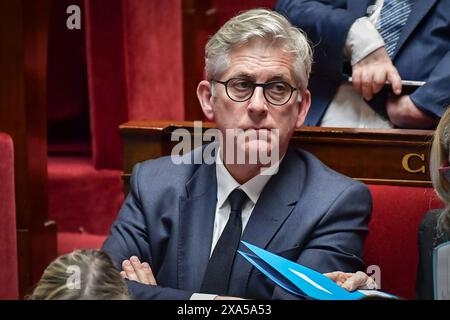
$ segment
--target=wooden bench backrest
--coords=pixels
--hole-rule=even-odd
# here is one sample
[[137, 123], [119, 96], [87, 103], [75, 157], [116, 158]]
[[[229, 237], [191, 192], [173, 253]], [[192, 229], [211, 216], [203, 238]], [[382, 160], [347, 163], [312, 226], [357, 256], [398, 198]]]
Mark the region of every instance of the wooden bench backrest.
[[[428, 169], [430, 143], [433, 131], [423, 130], [379, 130], [305, 127], [295, 131], [291, 141], [291, 145], [311, 152], [331, 168], [346, 175], [370, 184], [382, 184], [431, 187]], [[203, 123], [203, 129], [195, 129], [194, 122], [186, 121], [182, 122], [170, 121], [132, 121], [119, 126], [124, 143], [124, 179], [126, 187], [133, 167], [137, 162], [170, 154], [173, 147], [178, 143], [180, 138], [172, 142], [172, 133], [177, 129], [182, 129], [186, 133], [182, 139], [201, 139], [204, 131], [215, 126], [210, 123]]]

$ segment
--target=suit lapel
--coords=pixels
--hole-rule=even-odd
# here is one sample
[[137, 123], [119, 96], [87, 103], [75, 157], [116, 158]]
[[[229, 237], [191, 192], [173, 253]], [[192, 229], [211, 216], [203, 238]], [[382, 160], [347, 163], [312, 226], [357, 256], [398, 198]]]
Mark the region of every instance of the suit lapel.
[[[293, 210], [301, 193], [301, 184], [304, 168], [300, 166], [294, 151], [289, 150], [280, 167], [278, 174], [272, 177], [264, 189], [252, 213], [243, 235], [242, 240], [246, 241], [262, 248], [266, 248]], [[233, 268], [231, 287], [230, 293], [241, 294], [245, 292], [252, 266], [239, 255], [237, 255]], [[239, 250], [247, 251], [241, 244]]]
[[399, 39], [394, 53], [393, 58], [394, 59], [401, 48], [412, 33], [432, 7], [437, 3], [437, 0], [416, 0], [412, 9], [412, 11], [403, 29]]
[[180, 197], [179, 214], [180, 220], [179, 222], [180, 234], [178, 246], [178, 281], [180, 289], [193, 290], [197, 291], [200, 289], [202, 278], [208, 264], [211, 247], [217, 194], [217, 186], [215, 169], [215, 165], [210, 165], [202, 164], [190, 180], [186, 185], [187, 197]]

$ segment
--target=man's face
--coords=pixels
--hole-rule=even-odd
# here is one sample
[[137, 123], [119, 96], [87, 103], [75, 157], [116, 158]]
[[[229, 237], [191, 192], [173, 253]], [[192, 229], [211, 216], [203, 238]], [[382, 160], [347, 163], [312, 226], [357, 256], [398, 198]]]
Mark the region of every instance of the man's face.
[[[279, 150], [279, 157], [283, 156], [287, 149], [289, 140], [293, 133], [294, 129], [299, 127], [303, 124], [310, 102], [310, 96], [307, 90], [302, 93], [298, 90], [294, 91], [289, 101], [281, 106], [272, 105], [265, 99], [262, 87], [256, 87], [251, 99], [243, 102], [235, 102], [227, 96], [225, 86], [219, 83], [214, 83], [215, 89], [215, 96], [208, 96], [206, 110], [204, 104], [202, 104], [205, 114], [209, 120], [214, 121], [225, 138], [227, 129], [240, 129], [248, 131], [256, 130], [256, 139], [249, 139], [237, 143], [237, 152], [241, 151], [247, 154], [260, 152], [270, 154], [270, 150]], [[299, 84], [295, 80], [293, 64], [294, 60], [293, 56], [279, 48], [267, 45], [259, 39], [252, 41], [247, 45], [234, 49], [230, 55], [230, 62], [226, 71], [214, 80], [225, 81], [231, 78], [243, 78], [258, 83], [265, 83], [273, 81], [283, 81], [296, 88]], [[278, 137], [273, 135], [274, 129], [278, 129]], [[302, 102], [298, 103], [298, 95], [302, 95]]]

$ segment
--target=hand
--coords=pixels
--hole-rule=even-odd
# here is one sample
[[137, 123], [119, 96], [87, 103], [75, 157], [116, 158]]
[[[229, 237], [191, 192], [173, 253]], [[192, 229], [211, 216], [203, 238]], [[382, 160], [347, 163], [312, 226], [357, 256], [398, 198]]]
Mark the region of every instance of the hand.
[[402, 88], [401, 79], [399, 74], [388, 55], [384, 47], [381, 47], [365, 57], [352, 67], [352, 82], [354, 90], [361, 93], [366, 100], [371, 100], [374, 94], [378, 93], [383, 87], [387, 81], [389, 81], [395, 94], [400, 95]]
[[359, 271], [355, 273], [346, 273], [339, 271], [328, 273], [323, 274], [340, 286], [345, 289], [349, 291], [353, 291], [363, 289], [377, 289], [376, 283], [373, 279], [363, 272]]
[[149, 264], [147, 262], [141, 263], [139, 259], [135, 256], [131, 256], [130, 260], [124, 260], [122, 264], [123, 271], [120, 272], [121, 276], [124, 278], [138, 282], [143, 284], [152, 285], [157, 285], [156, 280], [151, 269]]
[[390, 121], [395, 125], [400, 128], [425, 129], [430, 129], [435, 125], [436, 119], [435, 119], [418, 109], [411, 99], [409, 95], [404, 95], [399, 97], [395, 96], [389, 96], [386, 106], [387, 111]]

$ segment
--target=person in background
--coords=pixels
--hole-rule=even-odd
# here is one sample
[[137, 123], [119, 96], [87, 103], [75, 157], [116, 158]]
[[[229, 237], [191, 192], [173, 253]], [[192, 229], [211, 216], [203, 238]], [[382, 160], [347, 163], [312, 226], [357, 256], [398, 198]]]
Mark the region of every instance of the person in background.
[[30, 295], [26, 298], [32, 300], [128, 300], [130, 299], [125, 281], [115, 267], [109, 255], [102, 251], [91, 249], [77, 250], [59, 257], [51, 263], [45, 270], [41, 278]]
[[[430, 129], [434, 127], [450, 101], [450, 0], [335, 0], [278, 0], [276, 10], [287, 17], [295, 25], [306, 32], [314, 47], [314, 65], [309, 88], [312, 95], [312, 104], [304, 125], [333, 127]], [[425, 82], [421, 87], [402, 87], [401, 80]]]
[[440, 121], [434, 134], [430, 157], [430, 176], [436, 193], [445, 205], [445, 208], [440, 210], [430, 210], [424, 217], [420, 225], [418, 238], [419, 244], [419, 258], [416, 282], [416, 298], [429, 300], [434, 298], [433, 274], [433, 249], [437, 246], [445, 242], [450, 241], [450, 109], [447, 109]]

